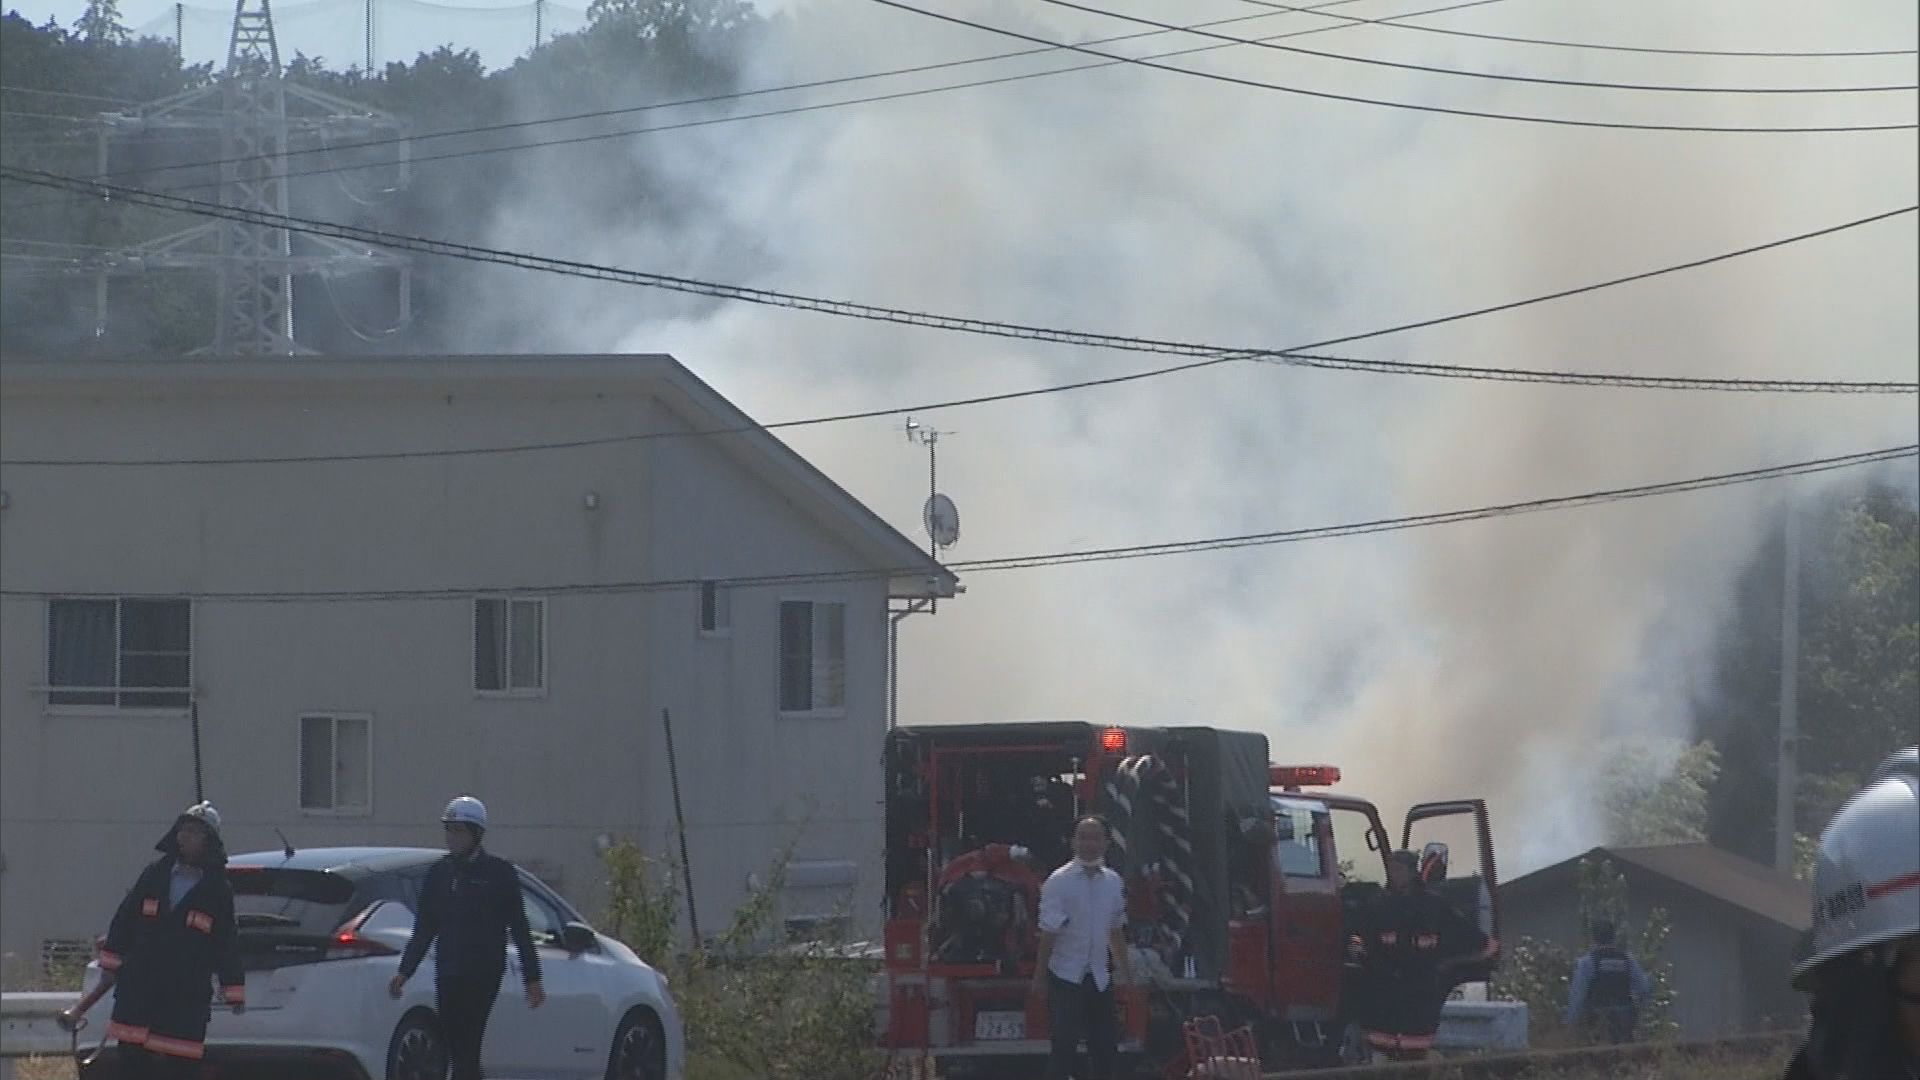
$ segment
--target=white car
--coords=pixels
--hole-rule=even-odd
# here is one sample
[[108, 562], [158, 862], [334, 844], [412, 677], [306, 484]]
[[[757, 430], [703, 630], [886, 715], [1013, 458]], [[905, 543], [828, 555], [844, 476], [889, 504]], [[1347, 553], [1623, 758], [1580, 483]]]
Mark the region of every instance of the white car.
[[[431, 849], [362, 847], [250, 853], [229, 859], [246, 981], [247, 1010], [238, 1016], [216, 1003], [206, 1039], [209, 1075], [356, 1080], [445, 1080], [448, 1059], [434, 1011], [432, 952], [396, 1001], [386, 988], [412, 932], [414, 906], [428, 868], [445, 854]], [[509, 947], [509, 967], [488, 1025], [482, 1062], [488, 1076], [518, 1080], [581, 1078], [616, 1080], [682, 1080], [684, 1052], [683, 1029], [665, 978], [618, 941], [593, 931], [570, 905], [537, 879], [521, 871], [523, 899], [542, 970], [546, 1001], [537, 1012], [526, 1003], [517, 954]], [[114, 1054], [106, 1053], [86, 1072], [85, 1080], [110, 1078]], [[112, 1006], [111, 993], [95, 1006], [96, 1030], [103, 1030]], [[88, 989], [100, 978], [97, 960], [86, 972]]]

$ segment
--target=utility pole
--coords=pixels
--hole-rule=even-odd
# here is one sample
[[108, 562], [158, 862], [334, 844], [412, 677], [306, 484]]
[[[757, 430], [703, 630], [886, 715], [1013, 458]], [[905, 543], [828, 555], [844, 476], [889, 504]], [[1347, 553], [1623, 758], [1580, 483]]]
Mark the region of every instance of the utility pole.
[[1795, 795], [1797, 784], [1797, 673], [1799, 645], [1800, 514], [1791, 499], [1787, 508], [1784, 533], [1783, 582], [1776, 789], [1774, 861], [1776, 870], [1790, 874], [1793, 868], [1795, 828]]

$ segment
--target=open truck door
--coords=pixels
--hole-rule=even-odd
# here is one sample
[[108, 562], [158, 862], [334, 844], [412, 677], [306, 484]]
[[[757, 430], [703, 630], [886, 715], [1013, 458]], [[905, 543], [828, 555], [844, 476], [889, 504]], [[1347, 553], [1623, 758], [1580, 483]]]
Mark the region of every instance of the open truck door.
[[1459, 970], [1458, 982], [1486, 981], [1498, 965], [1501, 926], [1494, 844], [1485, 800], [1471, 799], [1418, 804], [1408, 810], [1400, 847], [1421, 855], [1421, 872], [1429, 887], [1474, 921], [1492, 946], [1482, 958]]

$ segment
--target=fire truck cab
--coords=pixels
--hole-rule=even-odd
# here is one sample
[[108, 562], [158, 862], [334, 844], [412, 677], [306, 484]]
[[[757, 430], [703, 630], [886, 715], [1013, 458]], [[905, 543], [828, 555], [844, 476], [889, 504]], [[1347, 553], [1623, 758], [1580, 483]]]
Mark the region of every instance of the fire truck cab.
[[[1181, 1061], [1183, 1021], [1201, 1015], [1252, 1027], [1267, 1067], [1338, 1063], [1350, 1037], [1346, 942], [1352, 913], [1383, 887], [1392, 840], [1374, 803], [1337, 790], [1337, 767], [1273, 765], [1265, 735], [1203, 727], [1116, 727], [1049, 721], [899, 728], [886, 743], [886, 914], [879, 1025], [883, 1046], [898, 1055], [937, 1057], [943, 1076], [1018, 1076], [1039, 1071], [1049, 1046], [1044, 1003], [1027, 1000], [1036, 951], [1039, 891], [1047, 875], [1068, 860], [1072, 825], [1087, 813], [1104, 818], [1113, 837], [1107, 860], [1127, 883], [1130, 957], [1139, 985], [1119, 992], [1123, 1057], [1144, 1075], [1158, 1076]], [[1415, 805], [1404, 818], [1398, 846], [1420, 851], [1426, 881], [1497, 940], [1498, 914], [1493, 844], [1485, 804], [1475, 798]], [[1497, 959], [1460, 973], [1460, 983], [1485, 979]]]

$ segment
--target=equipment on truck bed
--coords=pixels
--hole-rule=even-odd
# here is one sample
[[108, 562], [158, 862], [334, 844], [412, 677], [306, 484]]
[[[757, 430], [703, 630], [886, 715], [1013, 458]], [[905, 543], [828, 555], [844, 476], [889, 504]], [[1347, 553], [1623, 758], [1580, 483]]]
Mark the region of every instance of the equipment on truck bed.
[[[1074, 822], [1085, 813], [1101, 816], [1111, 828], [1108, 862], [1126, 881], [1133, 968], [1146, 987], [1122, 995], [1122, 1054], [1145, 1075], [1189, 1075], [1189, 1031], [1241, 1031], [1268, 1066], [1338, 1063], [1358, 987], [1346, 963], [1346, 942], [1355, 912], [1382, 888], [1388, 854], [1397, 847], [1419, 851], [1421, 879], [1492, 937], [1498, 929], [1493, 850], [1484, 802], [1465, 799], [1414, 806], [1395, 846], [1372, 802], [1326, 790], [1340, 781], [1340, 769], [1325, 765], [1273, 765], [1265, 735], [1206, 727], [1125, 727], [1053, 721], [897, 728], [886, 741], [886, 954], [881, 977], [884, 1044], [936, 1057], [943, 1075], [1018, 1076], [1045, 1063], [1048, 1017], [1026, 994], [1034, 963], [1039, 887], [1066, 858]], [[1497, 960], [1461, 967], [1458, 982], [1485, 980]], [[1204, 1017], [1226, 1027], [1187, 1026]]]

